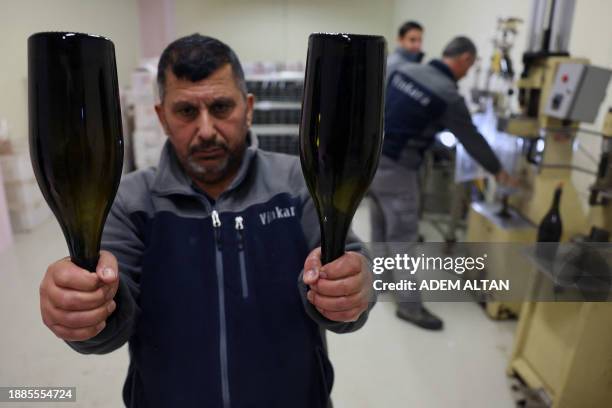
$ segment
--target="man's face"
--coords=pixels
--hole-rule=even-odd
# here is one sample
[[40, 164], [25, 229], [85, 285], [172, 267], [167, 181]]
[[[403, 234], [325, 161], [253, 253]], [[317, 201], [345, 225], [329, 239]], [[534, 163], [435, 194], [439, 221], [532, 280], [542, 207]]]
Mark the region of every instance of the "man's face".
[[226, 64], [206, 78], [196, 82], [177, 78], [169, 69], [166, 73], [166, 82], [163, 102], [155, 107], [160, 121], [180, 161], [188, 175], [197, 182], [206, 186], [217, 186], [230, 181], [238, 170], [246, 147], [246, 136], [252, 120], [254, 98], [251, 94], [244, 96], [236, 82], [230, 65]]
[[423, 34], [422, 30], [416, 29], [412, 29], [404, 33], [404, 37], [399, 37], [398, 40], [399, 43], [402, 48], [410, 52], [415, 53], [421, 52], [422, 48], [422, 38]]
[[472, 67], [476, 60], [476, 55], [466, 52], [457, 57], [457, 70], [458, 76], [457, 80], [458, 80], [466, 76], [468, 71]]

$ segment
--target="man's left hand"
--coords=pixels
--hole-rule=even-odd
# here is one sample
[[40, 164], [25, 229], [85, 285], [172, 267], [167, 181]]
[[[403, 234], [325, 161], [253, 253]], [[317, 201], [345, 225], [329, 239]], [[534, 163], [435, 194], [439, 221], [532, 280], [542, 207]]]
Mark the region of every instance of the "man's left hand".
[[351, 322], [356, 321], [360, 316], [367, 309], [371, 293], [371, 275], [367, 269], [364, 256], [356, 252], [347, 252], [339, 258], [323, 266], [321, 264], [321, 251], [320, 247], [313, 250], [305, 260], [303, 279], [304, 283], [309, 286], [307, 297], [311, 304], [324, 316], [332, 321]]

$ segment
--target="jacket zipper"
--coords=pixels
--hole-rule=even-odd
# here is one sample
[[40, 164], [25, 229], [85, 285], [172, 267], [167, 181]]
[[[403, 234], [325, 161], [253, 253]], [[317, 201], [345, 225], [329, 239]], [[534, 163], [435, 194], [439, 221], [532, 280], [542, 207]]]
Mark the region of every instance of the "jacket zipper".
[[244, 244], [244, 218], [238, 215], [235, 219], [235, 228], [237, 232], [238, 238], [238, 249], [240, 269], [241, 276], [242, 290], [242, 294], [244, 300], [248, 297], [248, 285], [246, 272]]
[[224, 293], [224, 277], [222, 253], [221, 230], [221, 223], [219, 214], [216, 210], [212, 210], [212, 222], [215, 238], [215, 248], [216, 268], [218, 288], [219, 312], [220, 338], [219, 346], [220, 356], [222, 394], [223, 408], [231, 408], [230, 402], [228, 369], [227, 336], [226, 319]]

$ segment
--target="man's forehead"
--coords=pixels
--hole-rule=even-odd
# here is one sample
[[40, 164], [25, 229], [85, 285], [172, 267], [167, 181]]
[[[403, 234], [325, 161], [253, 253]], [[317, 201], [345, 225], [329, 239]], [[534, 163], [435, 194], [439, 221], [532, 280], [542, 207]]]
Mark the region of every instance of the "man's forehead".
[[239, 91], [235, 81], [231, 66], [229, 64], [225, 64], [205, 78], [196, 81], [192, 81], [186, 78], [177, 78], [170, 68], [166, 73], [166, 78], [165, 91], [166, 95], [175, 94], [197, 94], [195, 93], [231, 94]]
[[410, 38], [418, 37], [422, 36], [422, 30], [416, 29], [416, 28], [408, 31], [404, 34], [403, 38], [407, 38], [412, 37]]

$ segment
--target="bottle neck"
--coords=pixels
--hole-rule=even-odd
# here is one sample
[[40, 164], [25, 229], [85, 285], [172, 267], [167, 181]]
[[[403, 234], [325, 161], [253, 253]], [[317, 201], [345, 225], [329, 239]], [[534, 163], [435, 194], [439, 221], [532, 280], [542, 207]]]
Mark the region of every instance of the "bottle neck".
[[553, 201], [551, 208], [552, 211], [558, 211], [559, 209], [560, 200], [562, 192], [562, 190], [561, 188], [557, 188], [555, 191]]

